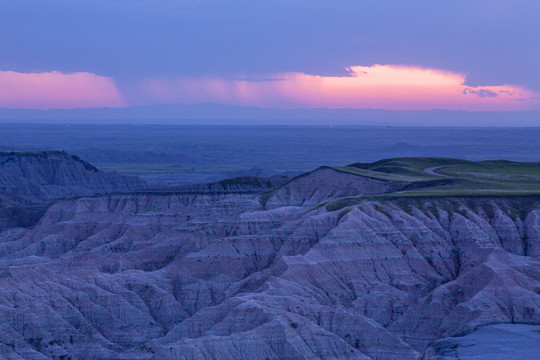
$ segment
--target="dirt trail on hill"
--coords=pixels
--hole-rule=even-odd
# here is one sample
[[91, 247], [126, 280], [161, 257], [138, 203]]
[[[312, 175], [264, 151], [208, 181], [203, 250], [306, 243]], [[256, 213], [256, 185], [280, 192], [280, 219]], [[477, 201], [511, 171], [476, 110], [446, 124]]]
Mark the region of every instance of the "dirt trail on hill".
[[435, 171], [442, 168], [446, 168], [458, 166], [459, 165], [445, 165], [441, 166], [430, 167], [423, 169], [424, 170], [422, 171], [428, 174], [443, 177], [450, 177], [447, 175], [441, 174]]

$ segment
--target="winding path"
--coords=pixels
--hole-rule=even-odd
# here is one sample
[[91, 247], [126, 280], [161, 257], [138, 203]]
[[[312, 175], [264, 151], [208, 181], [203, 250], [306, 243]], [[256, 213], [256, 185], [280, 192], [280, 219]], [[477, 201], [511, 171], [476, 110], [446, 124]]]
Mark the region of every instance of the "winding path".
[[445, 168], [458, 166], [460, 165], [445, 165], [441, 166], [437, 166], [425, 168], [422, 171], [428, 174], [443, 177], [449, 177], [449, 176], [436, 172], [436, 170], [443, 168]]

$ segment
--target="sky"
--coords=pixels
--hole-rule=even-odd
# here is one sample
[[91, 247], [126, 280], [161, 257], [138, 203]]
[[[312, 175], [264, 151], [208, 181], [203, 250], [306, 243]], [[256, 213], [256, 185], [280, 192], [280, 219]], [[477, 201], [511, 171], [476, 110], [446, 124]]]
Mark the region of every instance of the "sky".
[[540, 1], [536, 0], [245, 0], [212, 1], [198, 0], [0, 0], [0, 108], [27, 109], [124, 107], [148, 105], [212, 103], [270, 108], [360, 108], [398, 110], [426, 110], [433, 109], [503, 111], [540, 110], [540, 27], [538, 20]]

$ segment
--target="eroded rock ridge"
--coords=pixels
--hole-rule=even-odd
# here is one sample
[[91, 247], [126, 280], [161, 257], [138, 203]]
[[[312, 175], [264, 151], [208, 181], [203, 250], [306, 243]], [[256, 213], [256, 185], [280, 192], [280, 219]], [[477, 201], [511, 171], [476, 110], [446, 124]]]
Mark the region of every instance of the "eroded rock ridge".
[[363, 179], [357, 184], [346, 178], [338, 179], [343, 195], [322, 186], [332, 175], [325, 171], [322, 180], [298, 183], [291, 181], [264, 198], [252, 193], [149, 193], [111, 194], [56, 201], [33, 228], [13, 228], [0, 233], [0, 349], [0, 357], [8, 359], [376, 359], [426, 359], [438, 356], [429, 346], [439, 339], [470, 333], [482, 325], [497, 323], [540, 324], [540, 199], [536, 197], [401, 198], [362, 201], [356, 204], [330, 207], [316, 203], [348, 194], [358, 184], [383, 193], [393, 184], [380, 184]]

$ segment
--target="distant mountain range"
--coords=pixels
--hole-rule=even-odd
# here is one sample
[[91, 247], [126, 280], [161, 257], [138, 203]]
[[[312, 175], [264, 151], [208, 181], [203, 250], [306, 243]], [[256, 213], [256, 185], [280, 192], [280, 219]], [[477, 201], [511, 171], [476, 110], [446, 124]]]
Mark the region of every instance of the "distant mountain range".
[[477, 112], [453, 110], [435, 110], [397, 111], [374, 109], [336, 109], [316, 108], [284, 109], [232, 106], [209, 103], [188, 105], [156, 105], [120, 108], [68, 109], [36, 110], [32, 109], [0, 109], [0, 122], [70, 122], [129, 123], [194, 124], [275, 125], [371, 125], [394, 126], [398, 125], [413, 126], [540, 126], [540, 111], [514, 111], [510, 112], [488, 111]]

